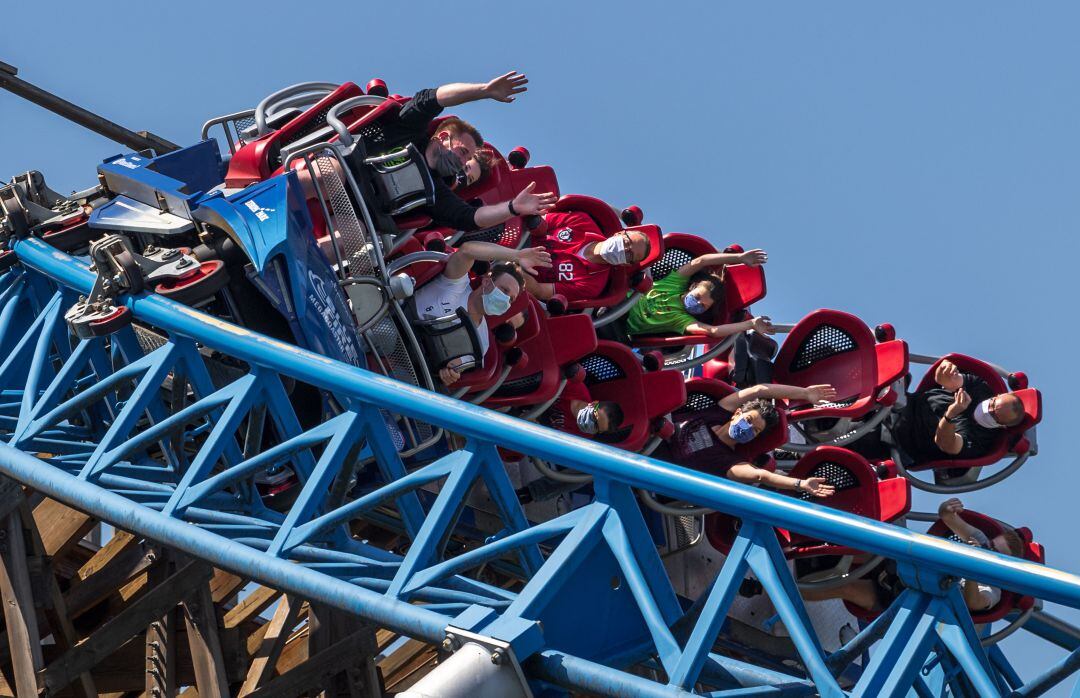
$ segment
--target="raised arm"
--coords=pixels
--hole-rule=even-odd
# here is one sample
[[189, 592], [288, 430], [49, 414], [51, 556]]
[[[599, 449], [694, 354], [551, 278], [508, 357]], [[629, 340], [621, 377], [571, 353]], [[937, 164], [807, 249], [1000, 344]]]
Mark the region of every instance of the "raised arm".
[[824, 384], [805, 387], [777, 384], [759, 384], [735, 392], [719, 401], [719, 406], [728, 411], [733, 412], [746, 402], [756, 399], [787, 399], [800, 400], [813, 404], [835, 400], [837, 394], [836, 389], [829, 385]]
[[542, 247], [525, 248], [518, 250], [487, 242], [473, 241], [465, 243], [452, 254], [447, 261], [444, 275], [451, 279], [457, 279], [467, 275], [475, 261], [485, 261], [489, 262], [510, 261], [518, 263], [525, 272], [535, 276], [538, 267], [551, 267], [550, 254]]
[[526, 85], [528, 81], [526, 75], [512, 71], [485, 83], [453, 83], [440, 86], [436, 91], [436, 99], [441, 107], [450, 107], [484, 99], [492, 99], [507, 103], [515, 101], [515, 96], [527, 90]]
[[557, 199], [554, 193], [547, 192], [539, 194], [533, 193], [536, 187], [536, 182], [532, 182], [510, 201], [484, 206], [476, 209], [474, 218], [477, 228], [482, 229], [498, 225], [516, 215], [526, 216], [531, 215], [540, 215], [548, 211], [555, 203]]
[[691, 323], [685, 327], [685, 334], [707, 336], [717, 339], [721, 339], [725, 337], [752, 329], [762, 334], [770, 335], [774, 333], [770, 319], [764, 316], [759, 316], [748, 320], [720, 325], [712, 325], [697, 321]]
[[956, 389], [953, 402], [949, 406], [944, 414], [939, 420], [934, 437], [934, 443], [941, 451], [949, 455], [958, 455], [963, 447], [963, 438], [956, 431], [955, 421], [960, 417], [971, 403], [971, 398], [962, 387]]
[[835, 493], [835, 487], [828, 484], [825, 478], [817, 477], [802, 479], [798, 479], [756, 467], [748, 463], [741, 463], [733, 466], [728, 470], [727, 477], [737, 482], [754, 485], [764, 485], [773, 489], [782, 490], [805, 491], [816, 497], [828, 497]]
[[693, 259], [689, 262], [676, 269], [675, 273], [681, 276], [690, 276], [704, 269], [711, 267], [736, 264], [744, 264], [748, 266], [757, 266], [767, 262], [767, 253], [759, 248], [741, 253], [713, 253], [700, 256]]

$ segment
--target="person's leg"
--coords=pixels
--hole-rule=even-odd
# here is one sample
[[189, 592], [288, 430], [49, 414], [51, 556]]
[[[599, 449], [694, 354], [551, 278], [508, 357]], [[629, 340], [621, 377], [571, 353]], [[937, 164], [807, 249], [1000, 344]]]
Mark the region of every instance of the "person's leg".
[[840, 587], [825, 589], [805, 589], [800, 592], [804, 599], [808, 601], [819, 601], [838, 598], [852, 603], [868, 611], [874, 610], [878, 603], [878, 592], [874, 582], [867, 579], [859, 579]]

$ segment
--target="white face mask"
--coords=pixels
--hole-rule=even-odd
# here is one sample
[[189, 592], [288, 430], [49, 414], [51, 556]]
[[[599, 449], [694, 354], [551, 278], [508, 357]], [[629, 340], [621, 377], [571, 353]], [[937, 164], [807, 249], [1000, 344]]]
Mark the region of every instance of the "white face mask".
[[976, 423], [981, 426], [988, 429], [994, 429], [1003, 428], [1004, 425], [999, 424], [988, 410], [991, 402], [992, 397], [977, 404], [972, 415]]
[[621, 265], [626, 264], [626, 260], [625, 239], [623, 235], [616, 235], [596, 244], [595, 251], [607, 263], [613, 265]]

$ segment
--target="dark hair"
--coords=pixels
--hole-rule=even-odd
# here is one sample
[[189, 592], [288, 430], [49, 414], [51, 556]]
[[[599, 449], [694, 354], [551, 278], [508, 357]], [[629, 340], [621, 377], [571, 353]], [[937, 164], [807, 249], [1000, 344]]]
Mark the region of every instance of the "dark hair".
[[512, 262], [503, 261], [495, 263], [491, 267], [489, 273], [493, 282], [500, 274], [507, 274], [516, 280], [520, 288], [524, 290], [524, 278], [520, 269], [516, 263]]
[[442, 131], [448, 131], [453, 135], [468, 134], [475, 141], [477, 148], [480, 148], [485, 142], [479, 131], [475, 127], [461, 119], [456, 117], [448, 117], [439, 123], [436, 128], [436, 134]]
[[477, 181], [486, 177], [492, 168], [494, 157], [493, 151], [484, 147], [479, 147], [473, 158], [477, 163], [480, 173], [479, 177]]
[[709, 282], [711, 286], [709, 291], [709, 295], [713, 303], [707, 312], [712, 312], [714, 308], [722, 308], [725, 301], [724, 284], [723, 272], [718, 273], [707, 269], [693, 274], [690, 278], [687, 288], [691, 289], [696, 285], [703, 282]]
[[611, 401], [600, 401], [597, 405], [597, 409], [602, 411], [608, 416], [608, 431], [616, 429], [622, 425], [624, 417], [624, 413], [618, 403]]
[[739, 410], [744, 413], [755, 410], [759, 412], [765, 423], [765, 432], [778, 424], [779, 420], [779, 412], [773, 401], [760, 398], [749, 401], [740, 406]]
[[1003, 529], [1001, 534], [1007, 545], [1012, 556], [1020, 558], [1024, 558], [1024, 552], [1025, 544], [1019, 533], [1010, 526], [1003, 524]]

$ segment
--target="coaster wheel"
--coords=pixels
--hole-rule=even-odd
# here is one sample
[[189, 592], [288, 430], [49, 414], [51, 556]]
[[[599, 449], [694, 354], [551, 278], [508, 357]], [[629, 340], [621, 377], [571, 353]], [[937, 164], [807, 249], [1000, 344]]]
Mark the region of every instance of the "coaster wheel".
[[132, 317], [130, 309], [125, 306], [117, 306], [109, 313], [89, 320], [84, 327], [92, 337], [104, 337], [110, 335], [127, 326], [131, 323]]
[[178, 279], [165, 281], [156, 285], [154, 291], [158, 294], [175, 301], [188, 305], [193, 305], [209, 298], [224, 288], [229, 280], [224, 262], [220, 260], [210, 260], [202, 262], [188, 273]]

